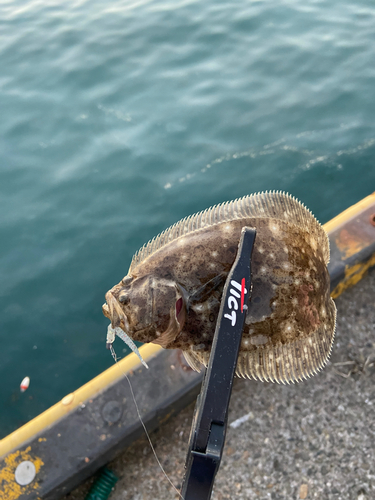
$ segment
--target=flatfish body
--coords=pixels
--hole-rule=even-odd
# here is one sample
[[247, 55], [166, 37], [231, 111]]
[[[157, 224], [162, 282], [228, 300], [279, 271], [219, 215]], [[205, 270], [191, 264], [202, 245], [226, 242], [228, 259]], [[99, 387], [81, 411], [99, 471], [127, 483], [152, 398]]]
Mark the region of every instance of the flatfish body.
[[235, 258], [242, 228], [246, 226], [256, 228], [257, 232], [252, 259], [253, 290], [247, 313], [236, 372], [238, 376], [268, 381], [287, 383], [301, 380], [314, 374], [326, 364], [330, 354], [335, 333], [336, 309], [330, 295], [330, 282], [327, 266], [329, 259], [329, 241], [324, 229], [305, 207], [291, 196], [277, 191], [253, 195], [217, 206], [182, 220], [160, 234], [137, 252], [134, 256], [127, 276], [107, 293], [103, 311], [114, 327], [119, 327], [134, 340], [142, 342], [154, 342], [168, 349], [181, 348], [189, 364], [196, 370], [208, 362], [225, 280]]

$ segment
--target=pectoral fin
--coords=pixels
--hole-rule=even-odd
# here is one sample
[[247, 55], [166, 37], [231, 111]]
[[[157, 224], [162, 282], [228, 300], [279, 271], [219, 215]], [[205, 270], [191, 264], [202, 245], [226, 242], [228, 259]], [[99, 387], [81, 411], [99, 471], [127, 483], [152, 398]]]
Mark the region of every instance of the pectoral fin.
[[212, 279], [206, 283], [190, 296], [188, 301], [189, 305], [193, 305], [197, 303], [205, 302], [210, 296], [213, 292], [224, 286], [227, 275], [227, 273], [221, 273]]

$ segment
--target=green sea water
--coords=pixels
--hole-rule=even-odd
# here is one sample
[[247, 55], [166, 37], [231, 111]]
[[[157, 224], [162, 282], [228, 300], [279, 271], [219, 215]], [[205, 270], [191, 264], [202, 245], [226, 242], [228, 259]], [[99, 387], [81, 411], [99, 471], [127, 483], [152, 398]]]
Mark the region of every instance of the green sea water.
[[[302, 200], [323, 223], [375, 190], [375, 5], [373, 0], [318, 0], [202, 1], [184, 0], [4, 1], [0, 3], [0, 322], [0, 437], [8, 434], [114, 363], [104, 345], [108, 321], [100, 313], [105, 292], [126, 275], [133, 253], [156, 234], [183, 217], [218, 203], [263, 190], [284, 190]], [[31, 379], [30, 388], [21, 395], [18, 385], [26, 375]], [[118, 339], [115, 345], [119, 356], [126, 352]]]

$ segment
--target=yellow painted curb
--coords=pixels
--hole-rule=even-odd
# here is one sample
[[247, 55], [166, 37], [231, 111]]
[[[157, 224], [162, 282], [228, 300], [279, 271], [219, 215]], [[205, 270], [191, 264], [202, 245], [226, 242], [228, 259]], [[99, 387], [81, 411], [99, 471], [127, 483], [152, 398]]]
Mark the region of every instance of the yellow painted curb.
[[[101, 391], [114, 383], [122, 377], [124, 372], [127, 373], [141, 366], [142, 366], [139, 359], [133, 352], [116, 364], [103, 372], [93, 379], [70, 394], [66, 396], [59, 402], [42, 413], [0, 441], [0, 459], [23, 444], [73, 410], [85, 401], [93, 397]], [[163, 348], [154, 344], [146, 344], [140, 347], [140, 352], [142, 356], [146, 361], [152, 357]]]
[[375, 192], [365, 198], [354, 205], [350, 207], [329, 221], [323, 226], [328, 234], [332, 232], [349, 220], [355, 217], [358, 213], [362, 212], [368, 208], [375, 203]]
[[359, 263], [352, 266], [345, 266], [345, 276], [341, 282], [337, 285], [331, 293], [331, 298], [335, 299], [340, 295], [347, 289], [352, 286], [358, 283], [366, 274], [369, 269], [375, 265], [375, 253], [371, 258], [364, 263]]

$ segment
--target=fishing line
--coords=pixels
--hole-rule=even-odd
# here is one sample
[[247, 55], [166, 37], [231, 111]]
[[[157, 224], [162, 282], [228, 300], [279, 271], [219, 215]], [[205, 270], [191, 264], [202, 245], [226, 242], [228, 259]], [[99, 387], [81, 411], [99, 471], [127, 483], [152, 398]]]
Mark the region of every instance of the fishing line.
[[[125, 372], [121, 369], [122, 372], [125, 378], [127, 379], [130, 389], [137, 413], [139, 419], [141, 423], [150, 445], [156, 460], [161, 470], [170, 484], [179, 496], [179, 497], [183, 498], [181, 494], [168, 476], [158, 458], [148, 432], [144, 423], [141, 416], [138, 405], [136, 401], [133, 389], [129, 378]], [[111, 354], [116, 364], [118, 364], [117, 356], [113, 347], [112, 342], [109, 347]]]

